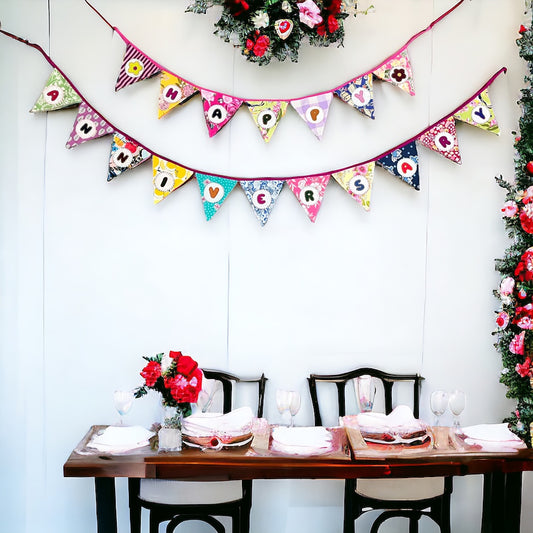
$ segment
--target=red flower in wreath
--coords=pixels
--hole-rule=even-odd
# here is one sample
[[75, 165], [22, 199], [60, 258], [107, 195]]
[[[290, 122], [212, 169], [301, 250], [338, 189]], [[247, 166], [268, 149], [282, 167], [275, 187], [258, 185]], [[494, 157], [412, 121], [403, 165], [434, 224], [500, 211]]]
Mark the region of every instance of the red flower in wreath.
[[529, 355], [525, 360], [523, 364], [517, 363], [516, 367], [515, 368], [516, 372], [522, 377], [530, 376], [531, 378], [532, 372], [531, 361]]
[[324, 36], [328, 33], [333, 33], [338, 30], [339, 24], [337, 18], [333, 15], [329, 15], [327, 18], [327, 22], [322, 22], [317, 28], [316, 30], [319, 36]]
[[533, 280], [533, 248], [529, 248], [521, 257], [521, 259], [517, 266], [515, 270], [515, 276], [521, 281], [525, 281], [527, 282]]
[[[521, 225], [524, 231], [529, 234], [533, 234], [533, 204], [528, 202], [521, 211], [519, 216]], [[526, 199], [524, 199], [524, 203], [526, 203]]]
[[254, 54], [255, 56], [260, 57], [264, 56], [270, 45], [270, 41], [269, 37], [265, 35], [261, 35], [259, 30], [255, 30], [255, 32], [251, 33], [248, 38], [246, 42], [246, 49]]
[[227, 7], [230, 12], [234, 17], [238, 17], [245, 13], [249, 10], [249, 4], [244, 0], [226, 0], [225, 3]]

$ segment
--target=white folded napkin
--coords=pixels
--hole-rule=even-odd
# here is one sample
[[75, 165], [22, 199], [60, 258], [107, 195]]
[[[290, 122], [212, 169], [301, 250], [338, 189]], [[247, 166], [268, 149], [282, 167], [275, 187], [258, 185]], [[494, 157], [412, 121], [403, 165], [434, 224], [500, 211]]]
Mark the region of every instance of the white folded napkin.
[[244, 435], [251, 432], [254, 415], [250, 407], [243, 407], [234, 410], [227, 414], [215, 413], [198, 413], [185, 418], [183, 422], [182, 430], [184, 435], [198, 437], [223, 435], [232, 436]]
[[318, 453], [325, 453], [331, 449], [332, 441], [332, 434], [325, 428], [320, 426], [316, 427], [275, 427], [272, 432], [272, 443], [273, 449], [279, 451], [290, 454], [305, 455], [312, 455]]
[[467, 444], [480, 445], [484, 451], [513, 451], [526, 447], [525, 443], [516, 435], [510, 431], [506, 423], [500, 423], [496, 424], [482, 424], [461, 428], [466, 437], [465, 441]]
[[87, 445], [90, 448], [94, 448], [102, 452], [119, 453], [142, 447], [149, 444], [149, 440], [155, 433], [141, 426], [108, 426], [102, 433], [95, 435]]

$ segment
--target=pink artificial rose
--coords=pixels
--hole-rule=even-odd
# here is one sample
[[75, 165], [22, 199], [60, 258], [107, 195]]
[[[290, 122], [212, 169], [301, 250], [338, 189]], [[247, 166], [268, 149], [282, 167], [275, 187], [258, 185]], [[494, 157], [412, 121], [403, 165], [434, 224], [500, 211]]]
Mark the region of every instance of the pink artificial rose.
[[507, 277], [502, 280], [500, 286], [500, 294], [503, 296], [508, 296], [512, 294], [514, 289], [515, 284], [515, 280], [511, 277]]
[[314, 28], [316, 25], [321, 23], [323, 19], [320, 15], [320, 8], [311, 0], [306, 0], [303, 2], [298, 3], [299, 13], [299, 18], [301, 23], [305, 24], [311, 28]]
[[529, 204], [533, 199], [533, 186], [529, 186], [524, 192], [523, 199], [522, 199], [524, 204]]
[[526, 316], [524, 316], [519, 319], [516, 325], [522, 329], [529, 330], [533, 329], [533, 322], [530, 317]]
[[502, 212], [504, 217], [508, 217], [511, 218], [515, 216], [518, 211], [518, 207], [515, 201], [508, 201], [503, 204], [501, 211]]
[[518, 355], [523, 355], [524, 353], [524, 343], [525, 331], [524, 331], [514, 337], [509, 346], [509, 349], [513, 354]]

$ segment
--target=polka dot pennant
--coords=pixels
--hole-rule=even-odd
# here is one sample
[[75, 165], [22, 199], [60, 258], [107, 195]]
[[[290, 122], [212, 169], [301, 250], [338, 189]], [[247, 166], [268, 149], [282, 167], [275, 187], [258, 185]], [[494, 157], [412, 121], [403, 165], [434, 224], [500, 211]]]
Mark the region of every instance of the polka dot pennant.
[[91, 140], [113, 133], [114, 131], [113, 127], [86, 103], [83, 100], [79, 107], [77, 116], [74, 123], [73, 129], [66, 144], [66, 148], [71, 148], [87, 141]]
[[197, 173], [196, 176], [200, 191], [206, 217], [208, 221], [213, 217], [220, 208], [222, 204], [238, 182], [230, 179], [220, 177]]

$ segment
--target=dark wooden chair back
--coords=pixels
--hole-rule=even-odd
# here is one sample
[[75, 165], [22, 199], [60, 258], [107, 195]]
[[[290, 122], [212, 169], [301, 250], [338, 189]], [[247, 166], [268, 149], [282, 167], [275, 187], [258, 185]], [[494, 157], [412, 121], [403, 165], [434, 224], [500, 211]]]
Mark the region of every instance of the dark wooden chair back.
[[242, 378], [230, 373], [224, 371], [209, 369], [202, 369], [205, 378], [216, 380], [222, 383], [223, 405], [223, 413], [229, 413], [232, 409], [234, 394], [234, 387], [238, 384], [253, 383], [257, 383], [258, 388], [257, 395], [257, 415], [260, 419], [263, 416], [265, 391], [267, 379], [264, 374], [256, 378]]
[[363, 367], [342, 373], [326, 375], [312, 374], [307, 378], [311, 397], [314, 414], [315, 425], [319, 426], [322, 425], [322, 416], [318, 399], [317, 384], [322, 383], [335, 383], [337, 390], [337, 394], [338, 416], [346, 416], [347, 384], [357, 377], [364, 375], [369, 375], [381, 381], [384, 393], [385, 414], [389, 414], [393, 408], [393, 388], [396, 383], [405, 382], [412, 382], [413, 390], [412, 395], [413, 399], [413, 403], [412, 407], [415, 418], [419, 418], [420, 388], [421, 382], [424, 378], [418, 374], [392, 374], [378, 369], [367, 367]]

